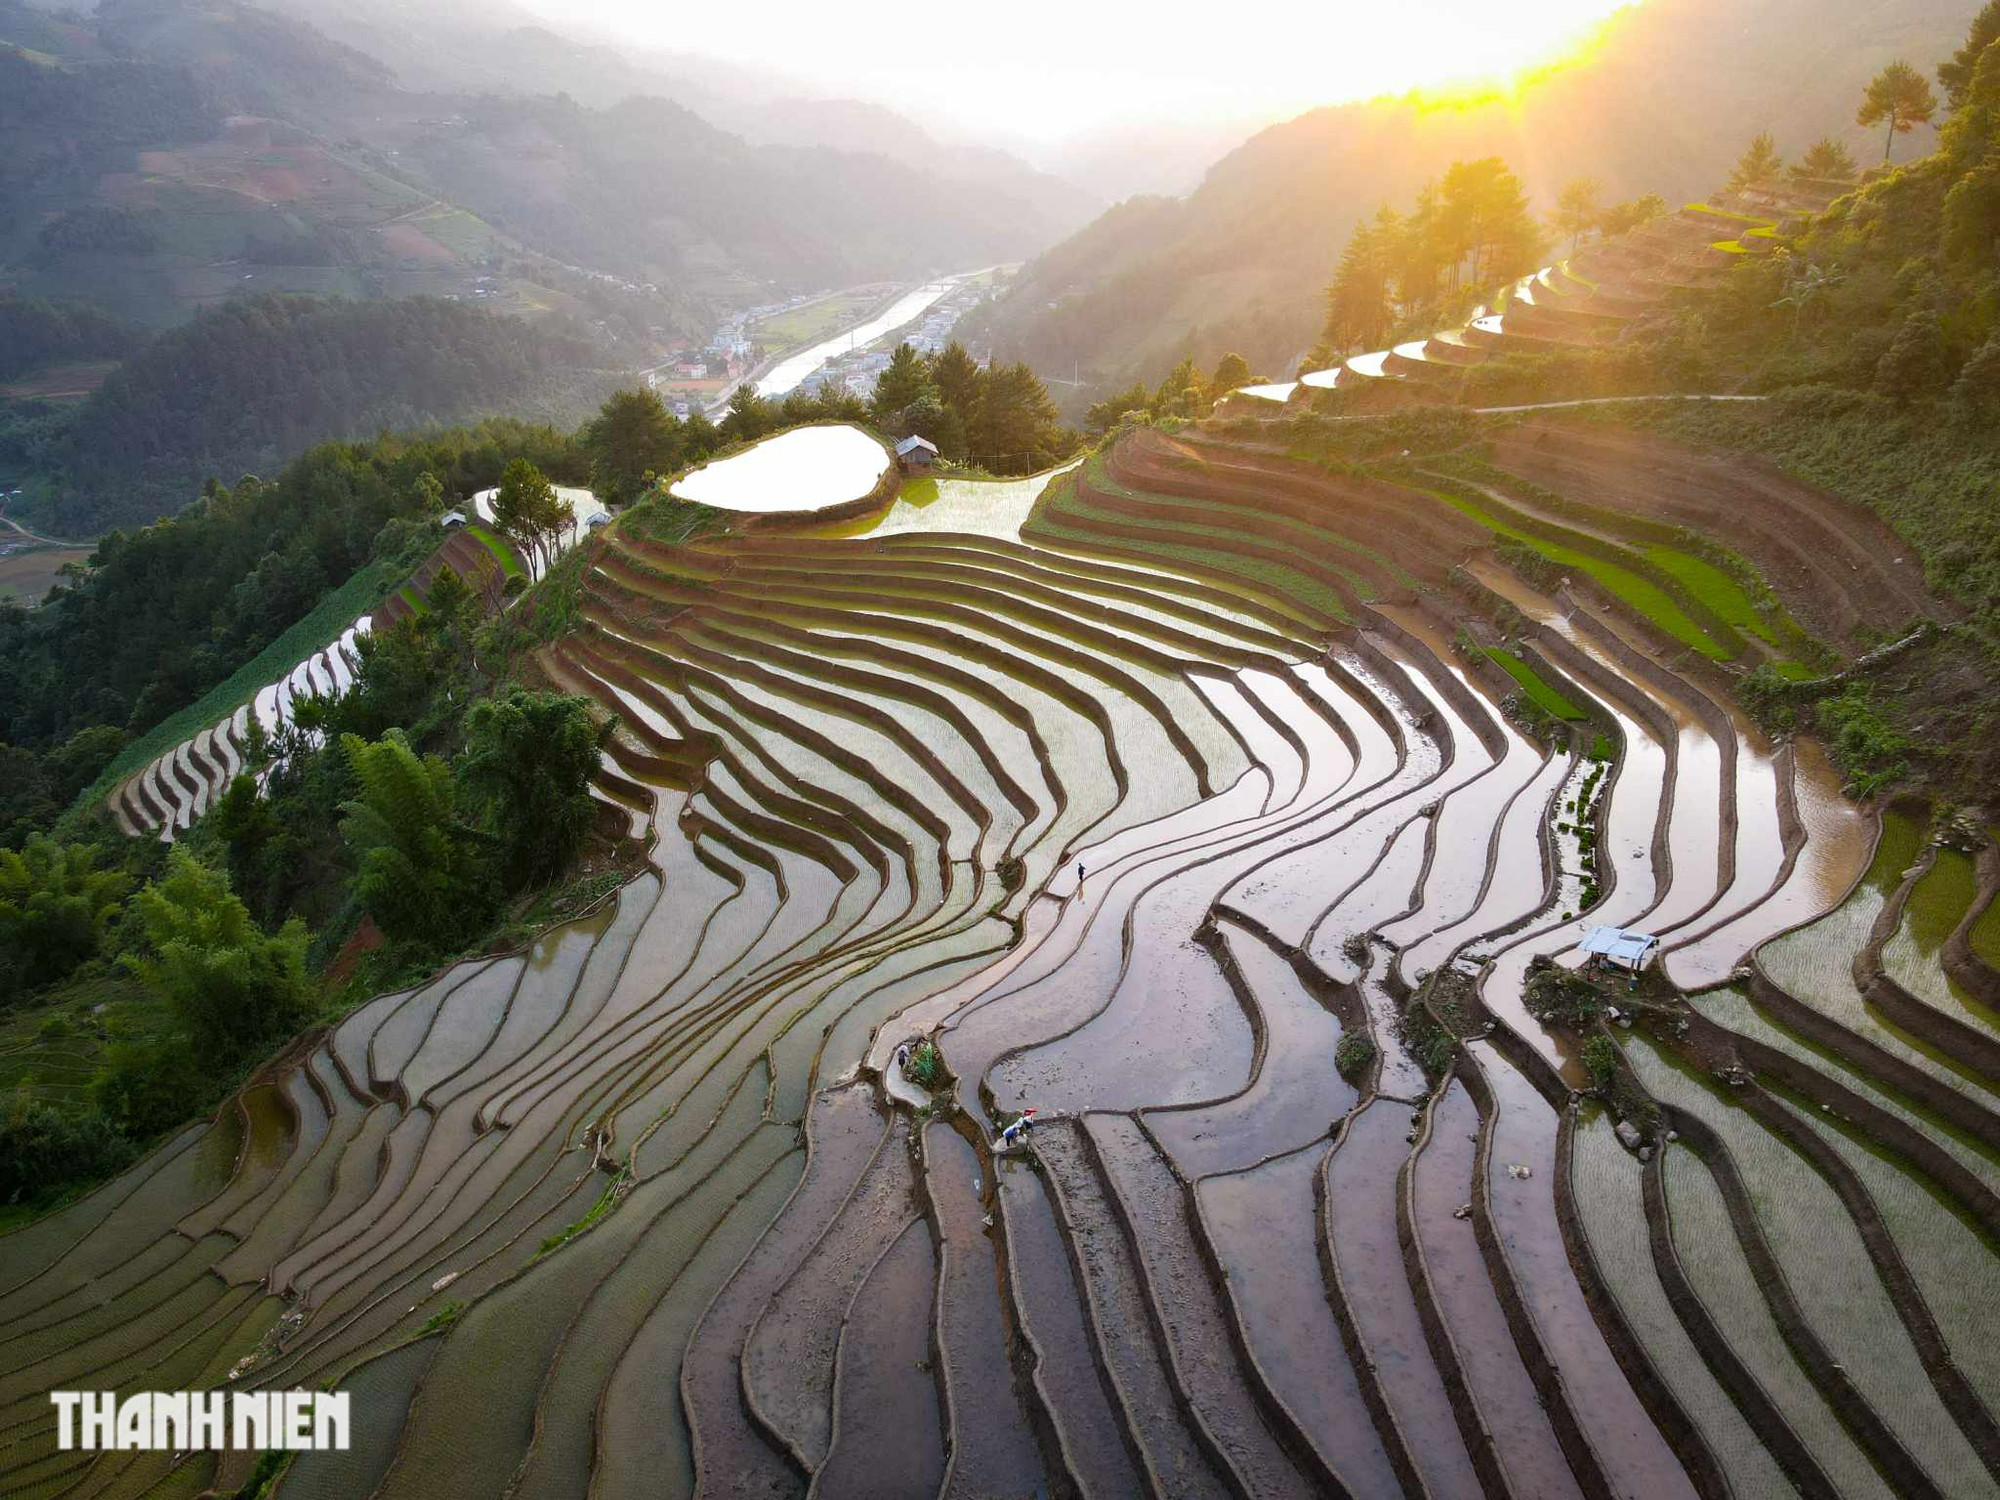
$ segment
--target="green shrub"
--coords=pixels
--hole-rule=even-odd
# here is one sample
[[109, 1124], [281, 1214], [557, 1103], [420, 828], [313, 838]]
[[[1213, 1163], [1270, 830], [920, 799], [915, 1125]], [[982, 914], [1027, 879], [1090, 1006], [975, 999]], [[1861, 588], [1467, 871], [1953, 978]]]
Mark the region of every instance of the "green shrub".
[[1859, 797], [1873, 796], [1904, 775], [1913, 741], [1879, 712], [1867, 683], [1857, 681], [1849, 684], [1841, 694], [1820, 701], [1815, 710], [1817, 725], [1829, 743], [1836, 761]]
[[33, 1200], [75, 1182], [107, 1175], [124, 1166], [134, 1156], [133, 1144], [100, 1113], [65, 1110], [17, 1094], [0, 1116], [0, 1203], [10, 1204]]
[[912, 1051], [904, 1069], [905, 1077], [921, 1088], [928, 1090], [934, 1089], [944, 1082], [945, 1075], [942, 1055], [933, 1042], [926, 1040], [919, 1043]]
[[166, 873], [133, 898], [133, 907], [144, 942], [143, 950], [122, 960], [170, 1004], [181, 1032], [208, 1063], [233, 1061], [298, 1031], [314, 1010], [314, 992], [305, 970], [306, 929], [296, 918], [272, 937], [259, 930], [243, 902], [232, 893], [226, 876], [199, 863], [183, 848], [173, 850]]
[[511, 686], [499, 695], [476, 702], [466, 716], [467, 748], [458, 777], [467, 790], [486, 799], [486, 824], [496, 834], [503, 882], [512, 891], [550, 881], [574, 860], [595, 818], [595, 804], [588, 789], [616, 720], [595, 720], [587, 699]]
[[1350, 1083], [1358, 1083], [1376, 1056], [1377, 1049], [1371, 1038], [1359, 1031], [1346, 1031], [1341, 1037], [1335, 1052], [1336, 1067], [1341, 1076]]
[[1598, 1035], [1587, 1039], [1582, 1050], [1582, 1060], [1595, 1088], [1601, 1091], [1608, 1090], [1617, 1076], [1619, 1056], [1616, 1046], [1608, 1037]]
[[89, 845], [62, 845], [39, 835], [30, 837], [21, 850], [0, 849], [0, 1003], [23, 991], [63, 978], [96, 952], [107, 925], [118, 911], [132, 882], [121, 872], [96, 869], [96, 850]]
[[1594, 984], [1582, 975], [1565, 969], [1544, 957], [1531, 964], [1524, 998], [1526, 1009], [1540, 1021], [1581, 1030], [1597, 1019], [1603, 1008], [1602, 997]]
[[92, 1082], [92, 1100], [97, 1112], [132, 1139], [146, 1139], [179, 1125], [207, 1108], [218, 1095], [222, 1079], [213, 1070], [203, 1071], [183, 1036], [164, 1037], [116, 1043], [107, 1050], [105, 1066]]

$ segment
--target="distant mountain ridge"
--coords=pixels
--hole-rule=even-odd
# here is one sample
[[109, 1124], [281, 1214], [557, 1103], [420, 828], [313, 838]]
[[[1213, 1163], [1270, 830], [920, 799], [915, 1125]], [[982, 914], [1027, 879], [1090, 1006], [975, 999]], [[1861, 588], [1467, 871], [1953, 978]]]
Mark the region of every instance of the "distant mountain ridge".
[[[794, 100], [764, 117], [734, 97], [537, 28], [423, 24], [391, 7], [327, 3], [264, 9], [235, 0], [106, 0], [83, 22], [0, 0], [0, 65], [59, 94], [91, 98], [95, 80], [133, 69], [162, 94], [193, 89], [199, 104], [163, 116], [156, 131], [97, 132], [84, 151], [53, 120], [0, 100], [0, 144], [32, 173], [0, 165], [0, 285], [36, 297], [97, 299], [131, 320], [159, 325], [245, 289], [349, 295], [470, 295], [482, 273], [505, 281], [514, 311], [565, 310], [591, 321], [698, 336], [731, 307], [829, 286], [904, 279], [1028, 257], [1088, 219], [1098, 200], [1005, 154], [946, 147], [887, 109]], [[36, 242], [41, 227], [69, 212], [105, 208], [145, 220], [145, 230], [60, 265]], [[639, 306], [606, 307], [607, 287], [576, 283], [607, 272]], [[322, 11], [344, 25], [331, 36], [299, 17]], [[732, 118], [716, 123], [678, 101], [681, 93]], [[273, 122], [262, 136], [244, 137], [244, 120]]]
[[1351, 227], [1386, 201], [1401, 202], [1453, 160], [1501, 154], [1544, 204], [1574, 175], [1596, 176], [1610, 198], [1656, 191], [1672, 199], [1695, 195], [1722, 178], [1751, 135], [1766, 128], [1792, 153], [1823, 133], [1864, 138], [1850, 123], [1865, 82], [1884, 62], [1903, 56], [1924, 67], [1958, 43], [1973, 7], [1967, 0], [1908, 0], [1886, 8], [1872, 0], [1651, 0], [1614, 16], [1588, 58], [1530, 80], [1517, 96], [1443, 108], [1396, 98], [1320, 109], [1262, 131], [1217, 163], [1186, 199], [1137, 200], [1120, 206], [1028, 266], [984, 320], [997, 355], [1083, 376], [1072, 403], [1139, 378], [1156, 379], [1187, 352], [1206, 368], [1230, 347], [1273, 376], [1312, 342], [1322, 316], [1321, 294]]

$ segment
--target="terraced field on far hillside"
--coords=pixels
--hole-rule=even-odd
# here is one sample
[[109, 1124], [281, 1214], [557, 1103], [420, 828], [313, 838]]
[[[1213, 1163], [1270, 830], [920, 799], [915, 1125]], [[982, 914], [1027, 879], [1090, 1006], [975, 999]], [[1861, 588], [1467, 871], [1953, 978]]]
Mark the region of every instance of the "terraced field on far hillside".
[[[2000, 852], [1933, 847], [1926, 808], [1854, 805], [1818, 745], [1767, 740], [1733, 703], [1731, 674], [1784, 648], [1852, 656], [1850, 622], [1890, 609], [1870, 573], [1788, 571], [1782, 559], [1808, 523], [1845, 538], [1855, 518], [1801, 485], [1717, 513], [1712, 535], [1757, 607], [1735, 620], [1657, 552], [1697, 461], [1526, 435], [1495, 447], [1473, 503], [1427, 476], [1357, 478], [1199, 427], [1172, 437], [1141, 428], [1055, 476], [917, 487], [867, 518], [754, 520], [670, 546], [638, 511], [607, 530], [575, 630], [545, 650], [540, 673], [619, 716], [596, 792], [652, 848], [652, 867], [584, 919], [370, 1003], [276, 1058], [229, 1107], [93, 1195], [0, 1241], [0, 1493], [191, 1494], [244, 1482], [246, 1459], [56, 1452], [45, 1390], [337, 1384], [355, 1396], [353, 1449], [298, 1457], [277, 1483], [280, 1497], [617, 1496], [1979, 1495], [2000, 1493], [1993, 1307], [2000, 1156], [1993, 918]], [[1712, 651], [1580, 570], [1546, 593], [1504, 564], [1493, 515], [1588, 557], [1652, 547], [1663, 591]], [[1663, 955], [1641, 986], [1548, 1005], [1597, 922], [1658, 933]]]

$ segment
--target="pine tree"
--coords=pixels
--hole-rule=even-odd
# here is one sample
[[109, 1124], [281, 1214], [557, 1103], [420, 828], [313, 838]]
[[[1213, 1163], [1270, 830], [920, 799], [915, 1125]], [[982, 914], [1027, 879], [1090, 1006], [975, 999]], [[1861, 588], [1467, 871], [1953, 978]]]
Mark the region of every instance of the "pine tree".
[[1551, 225], [1559, 237], [1567, 237], [1571, 253], [1576, 251], [1584, 234], [1599, 226], [1602, 215], [1599, 200], [1601, 188], [1594, 178], [1580, 177], [1566, 184], [1559, 194]]
[[1814, 142], [1791, 169], [1791, 173], [1796, 179], [1850, 181], [1858, 176], [1858, 165], [1845, 145], [1828, 135]]
[[777, 418], [773, 404], [758, 394], [751, 382], [744, 382], [733, 391], [728, 410], [716, 431], [721, 443], [752, 442], [774, 429]]
[[1896, 135], [1910, 132], [1918, 124], [1931, 122], [1938, 104], [1929, 83], [1909, 63], [1898, 61], [1887, 65], [1868, 86], [1863, 102], [1857, 112], [1856, 123], [1865, 126], [1887, 122], [1883, 163], [1889, 164]]
[[1394, 319], [1392, 295], [1406, 235], [1403, 221], [1393, 209], [1384, 204], [1372, 220], [1356, 226], [1327, 292], [1328, 310], [1322, 338], [1328, 357], [1380, 343]]
[[606, 504], [625, 505], [638, 498], [652, 477], [674, 471], [680, 462], [679, 424], [650, 389], [615, 392], [580, 434], [581, 445], [591, 460], [591, 488]]
[[1490, 157], [1468, 162], [1454, 162], [1440, 182], [1435, 222], [1448, 289], [1455, 292], [1461, 285], [1478, 286], [1509, 280], [1532, 268], [1543, 244], [1521, 182], [1499, 157]]
[[1761, 132], [1755, 136], [1738, 161], [1729, 178], [1728, 185], [1733, 191], [1773, 181], [1782, 173], [1784, 165], [1771, 132]]
[[986, 373], [959, 342], [952, 341], [929, 362], [930, 381], [935, 385], [944, 409], [935, 440], [944, 458], [961, 459], [966, 453], [970, 434], [978, 425], [987, 383]]
[[937, 392], [923, 358], [913, 346], [905, 342], [899, 344], [892, 354], [889, 364], [878, 378], [871, 403], [871, 411], [878, 425], [891, 429], [899, 428], [904, 413], [928, 393], [936, 401]]
[[972, 461], [998, 473], [1028, 473], [1047, 466], [1068, 454], [1074, 437], [1061, 427], [1059, 416], [1040, 380], [1025, 363], [990, 368], [987, 388], [978, 425], [970, 436]]
[[1993, 42], [2000, 39], [2000, 0], [1988, 0], [1972, 21], [1965, 43], [1937, 69], [1937, 77], [1946, 94], [1946, 107], [1953, 112], [1960, 110], [1970, 90], [1982, 55]]

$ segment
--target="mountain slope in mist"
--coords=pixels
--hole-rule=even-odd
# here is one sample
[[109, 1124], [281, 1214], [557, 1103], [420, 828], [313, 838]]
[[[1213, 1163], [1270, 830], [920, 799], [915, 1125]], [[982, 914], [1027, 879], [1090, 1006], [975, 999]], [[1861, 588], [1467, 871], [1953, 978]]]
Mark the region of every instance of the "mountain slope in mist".
[[[1970, 0], [1910, 0], [1888, 7], [1871, 0], [1650, 0], [1613, 18], [1591, 56], [1527, 83], [1516, 99], [1428, 109], [1406, 98], [1319, 109], [1258, 134], [1215, 165], [1190, 196], [1123, 204], [1029, 266], [984, 320], [998, 355], [1084, 376], [1073, 401], [1140, 376], [1156, 378], [1187, 351], [1208, 367], [1227, 348], [1238, 348], [1260, 372], [1278, 373], [1314, 340], [1322, 314], [1321, 293], [1352, 226], [1386, 201], [1401, 202], [1453, 160], [1500, 154], [1546, 206], [1570, 177], [1594, 175], [1611, 199], [1658, 191], [1671, 201], [1699, 195], [1720, 179], [1753, 133], [1772, 129], [1782, 149], [1794, 153], [1822, 133], [1851, 134], [1863, 161], [1879, 155], [1879, 139], [1850, 126], [1865, 82], [1888, 60], [1905, 57], [1927, 73], [1963, 36]], [[1929, 139], [1926, 131], [1902, 151], [1913, 156]]]

